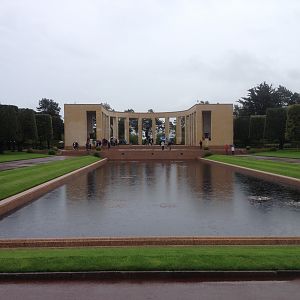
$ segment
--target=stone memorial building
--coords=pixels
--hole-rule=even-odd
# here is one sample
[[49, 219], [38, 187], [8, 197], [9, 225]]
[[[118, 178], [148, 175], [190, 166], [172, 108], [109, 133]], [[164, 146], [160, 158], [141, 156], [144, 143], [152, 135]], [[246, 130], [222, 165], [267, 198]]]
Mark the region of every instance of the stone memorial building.
[[71, 149], [73, 142], [77, 141], [80, 146], [84, 146], [87, 140], [100, 140], [113, 138], [123, 143], [130, 143], [131, 140], [130, 135], [134, 135], [136, 144], [143, 145], [147, 139], [153, 139], [155, 145], [161, 140], [167, 141], [171, 140], [176, 144], [180, 144], [190, 146], [197, 146], [202, 139], [203, 145], [207, 144], [211, 147], [215, 147], [222, 146], [233, 143], [233, 104], [196, 104], [187, 110], [168, 112], [128, 112], [108, 111], [100, 104], [64, 104], [64, 111], [65, 133], [65, 147]]

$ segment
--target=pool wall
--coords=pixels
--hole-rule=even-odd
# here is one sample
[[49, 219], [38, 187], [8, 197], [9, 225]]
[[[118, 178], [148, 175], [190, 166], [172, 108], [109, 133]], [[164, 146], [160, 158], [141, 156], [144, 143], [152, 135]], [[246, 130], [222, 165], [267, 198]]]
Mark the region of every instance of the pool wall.
[[103, 165], [107, 162], [107, 158], [104, 159], [89, 165], [66, 174], [32, 188], [0, 201], [0, 217], [9, 213], [23, 206], [45, 194], [67, 182], [69, 180], [75, 175], [86, 173], [95, 169]]

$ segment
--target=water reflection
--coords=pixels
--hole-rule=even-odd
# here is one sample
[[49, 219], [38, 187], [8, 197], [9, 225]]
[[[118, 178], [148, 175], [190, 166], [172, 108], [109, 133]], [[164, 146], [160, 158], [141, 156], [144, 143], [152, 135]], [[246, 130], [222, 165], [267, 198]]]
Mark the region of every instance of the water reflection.
[[299, 235], [298, 230], [300, 226], [299, 192], [294, 190], [239, 174], [220, 166], [212, 166], [196, 162], [111, 162], [100, 168], [85, 175], [75, 177], [72, 181], [40, 198], [36, 201], [0, 221], [0, 237], [48, 237], [71, 236], [124, 236], [187, 235], [210, 235], [214, 236], [227, 235], [261, 235], [265, 236], [278, 235]]

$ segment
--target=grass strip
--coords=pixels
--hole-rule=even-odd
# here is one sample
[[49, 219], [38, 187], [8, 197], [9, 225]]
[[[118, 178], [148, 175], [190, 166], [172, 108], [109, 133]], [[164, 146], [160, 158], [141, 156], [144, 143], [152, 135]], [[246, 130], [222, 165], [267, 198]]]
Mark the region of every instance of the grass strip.
[[8, 197], [50, 180], [75, 170], [95, 162], [100, 159], [92, 156], [84, 156], [82, 157], [75, 157], [60, 161], [50, 162], [45, 164], [41, 164], [28, 167], [21, 168], [10, 170], [0, 171], [0, 200]]
[[254, 154], [254, 155], [261, 156], [273, 157], [286, 158], [300, 159], [300, 150], [278, 150], [276, 151], [259, 152]]
[[38, 158], [42, 158], [47, 157], [50, 155], [35, 153], [17, 152], [5, 152], [4, 154], [0, 154], [0, 163], [5, 162], [15, 161], [20, 160], [24, 160]]
[[249, 157], [245, 157], [220, 155], [211, 155], [213, 156], [206, 157], [206, 159], [214, 161], [222, 162], [239, 166], [246, 167], [252, 169], [268, 172], [275, 174], [291, 177], [295, 178], [300, 179], [300, 166], [299, 164], [284, 162], [272, 161], [262, 160], [258, 160], [254, 158]]
[[0, 249], [0, 272], [39, 272], [80, 271], [112, 271], [116, 270], [125, 271], [141, 271], [200, 270], [300, 270], [300, 246], [194, 246], [192, 247], [122, 247], [88, 248], [16, 249]]

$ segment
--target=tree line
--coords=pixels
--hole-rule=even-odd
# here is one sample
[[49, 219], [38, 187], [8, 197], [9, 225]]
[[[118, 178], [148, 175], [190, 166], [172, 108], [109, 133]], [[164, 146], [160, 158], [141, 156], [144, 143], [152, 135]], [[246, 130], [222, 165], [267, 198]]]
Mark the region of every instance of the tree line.
[[16, 150], [21, 151], [25, 148], [49, 148], [52, 146], [58, 146], [58, 142], [63, 139], [64, 127], [63, 121], [59, 113], [61, 109], [57, 103], [50, 99], [43, 98], [39, 101], [39, 105], [36, 112], [35, 110], [26, 108], [19, 108], [13, 105], [0, 105], [0, 154], [5, 150]]
[[234, 143], [238, 146], [262, 146], [267, 143], [274, 144], [278, 144], [281, 149], [285, 142], [298, 145], [300, 142], [300, 94], [292, 92], [283, 86], [275, 88], [265, 82], [257, 86], [248, 90], [248, 95], [238, 100], [239, 105], [235, 105], [234, 114], [235, 114], [234, 125]]

